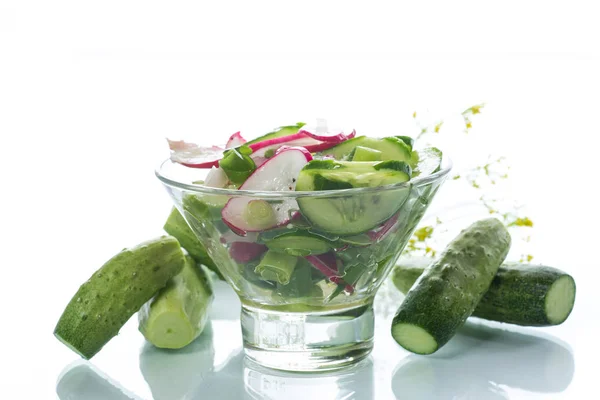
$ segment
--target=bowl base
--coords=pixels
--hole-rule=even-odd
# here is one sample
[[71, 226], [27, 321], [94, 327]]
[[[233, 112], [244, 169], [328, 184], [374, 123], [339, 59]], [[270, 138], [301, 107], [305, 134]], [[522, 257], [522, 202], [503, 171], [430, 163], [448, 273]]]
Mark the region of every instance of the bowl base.
[[313, 372], [337, 370], [357, 363], [369, 355], [373, 347], [374, 319], [372, 304], [325, 313], [287, 313], [261, 310], [253, 307], [242, 306], [241, 319], [245, 354], [251, 361], [268, 368], [298, 372]]

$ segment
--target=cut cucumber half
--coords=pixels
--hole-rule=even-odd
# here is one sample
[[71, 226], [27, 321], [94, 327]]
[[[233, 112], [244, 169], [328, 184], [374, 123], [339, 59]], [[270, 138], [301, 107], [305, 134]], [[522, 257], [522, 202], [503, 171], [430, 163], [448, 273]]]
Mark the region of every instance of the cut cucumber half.
[[576, 289], [575, 288], [575, 283], [572, 277], [567, 275], [564, 275], [554, 282], [551, 286], [545, 298], [545, 313], [549, 323], [553, 325], [558, 325], [565, 321], [570, 314], [574, 306]]
[[[377, 226], [392, 216], [404, 203], [410, 191], [408, 187], [395, 190], [383, 191], [379, 193], [358, 193], [332, 198], [319, 198], [303, 197], [298, 199], [298, 203], [303, 215], [314, 226], [327, 233], [338, 235], [353, 235], [365, 232]], [[301, 170], [296, 183], [296, 191], [330, 190], [380, 186], [405, 182], [410, 179], [410, 167], [406, 163], [398, 161], [385, 162], [349, 162], [330, 160], [312, 160]]]
[[330, 149], [323, 151], [322, 155], [327, 156], [331, 156], [338, 160], [347, 159], [357, 146], [373, 149], [381, 152], [381, 160], [388, 160], [411, 161], [411, 148], [402, 140], [396, 137], [376, 138], [372, 138], [364, 136], [359, 136], [344, 142]]
[[440, 170], [442, 159], [442, 151], [434, 147], [417, 150], [419, 151], [413, 151], [411, 162], [413, 170], [413, 177], [422, 175], [424, 176], [432, 174]]
[[[576, 291], [575, 280], [565, 272], [548, 266], [513, 263], [505, 263], [498, 270], [487, 292], [479, 302], [471, 315], [479, 318], [524, 326], [551, 326], [563, 323], [568, 317], [574, 306]], [[430, 257], [409, 257], [400, 259], [392, 274], [392, 280], [394, 284], [402, 293], [406, 294], [433, 261]]]
[[400, 323], [392, 327], [392, 335], [397, 341], [401, 342], [403, 347], [412, 352], [417, 354], [426, 355], [434, 353], [438, 348], [438, 344], [434, 337], [426, 330], [419, 326], [407, 323]]

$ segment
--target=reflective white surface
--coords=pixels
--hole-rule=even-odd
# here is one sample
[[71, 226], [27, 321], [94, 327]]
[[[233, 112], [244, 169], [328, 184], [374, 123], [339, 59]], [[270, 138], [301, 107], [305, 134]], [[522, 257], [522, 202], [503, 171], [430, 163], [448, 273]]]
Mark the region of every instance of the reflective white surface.
[[324, 374], [292, 374], [266, 369], [246, 361], [240, 346], [239, 320], [234, 312], [240, 305], [234, 294], [224, 283], [218, 283], [216, 294], [219, 300], [212, 314], [212, 321], [205, 332], [190, 346], [180, 351], [159, 350], [144, 342], [131, 323], [120, 337], [91, 362], [77, 361], [68, 363], [57, 379], [58, 399], [103, 399], [107, 400], [136, 399], [174, 400], [181, 399], [315, 399], [487, 399], [530, 398], [572, 398], [583, 389], [572, 386], [575, 368], [575, 356], [571, 346], [557, 337], [538, 329], [517, 328], [477, 320], [469, 321], [451, 341], [435, 355], [426, 357], [409, 354], [396, 346], [389, 334], [390, 304], [396, 304], [402, 298], [389, 287], [385, 286], [376, 306], [379, 315], [375, 351], [367, 360], [347, 370]]

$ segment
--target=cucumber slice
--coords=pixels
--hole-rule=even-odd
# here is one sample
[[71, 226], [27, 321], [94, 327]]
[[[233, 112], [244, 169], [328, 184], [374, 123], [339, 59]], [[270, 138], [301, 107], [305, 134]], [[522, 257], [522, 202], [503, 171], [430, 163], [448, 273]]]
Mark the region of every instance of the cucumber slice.
[[164, 288], [150, 301], [143, 305], [138, 314], [139, 329], [146, 339], [155, 346], [161, 348], [177, 349], [185, 347], [198, 337], [203, 331], [208, 320], [208, 311], [214, 298], [211, 281], [202, 268], [190, 256], [186, 256], [186, 262], [181, 272], [170, 280]]
[[270, 250], [294, 256], [304, 257], [305, 256], [322, 254], [328, 252], [333, 248], [333, 244], [320, 236], [314, 235], [306, 231], [301, 231], [297, 232], [293, 232], [280, 235], [265, 242], [266, 245]]
[[409, 351], [419, 354], [430, 354], [442, 347], [453, 337], [457, 330], [473, 312], [475, 308], [487, 290], [509, 250], [511, 241], [510, 235], [503, 224], [498, 219], [490, 218], [476, 222], [460, 233], [448, 246], [437, 261], [431, 265], [408, 292], [393, 320], [391, 332], [396, 342]]
[[[392, 216], [402, 205], [407, 198], [411, 188], [405, 188], [377, 193], [362, 193], [332, 198], [298, 198], [298, 204], [304, 217], [314, 226], [323, 231], [331, 234], [348, 236], [363, 233], [377, 226]], [[312, 160], [301, 170], [296, 183], [296, 190], [301, 191], [328, 190], [343, 189], [359, 187], [373, 187], [404, 182], [410, 180], [410, 168], [406, 163], [398, 161], [370, 162], [349, 162], [330, 160]]]
[[414, 140], [412, 137], [400, 135], [395, 137], [401, 140], [412, 150], [414, 146]]
[[434, 147], [426, 148], [417, 151], [413, 151], [411, 159], [411, 165], [413, 169], [413, 177], [422, 175], [424, 176], [432, 174], [440, 170], [442, 159], [442, 151]]
[[248, 145], [272, 139], [295, 134], [304, 126], [307, 125], [303, 122], [299, 122], [294, 125], [282, 126], [277, 128], [271, 132], [249, 141], [244, 144]]
[[177, 240], [169, 235], [141, 243], [136, 247], [124, 249], [109, 260], [84, 283], [70, 301], [60, 318], [53, 333], [62, 342], [85, 359], [90, 359], [117, 334], [122, 326], [175, 275], [181, 271], [185, 262], [184, 255]]
[[411, 147], [407, 145], [404, 141], [396, 137], [374, 138], [364, 136], [360, 136], [346, 141], [330, 149], [323, 151], [321, 154], [325, 156], [331, 156], [338, 160], [347, 159], [357, 146], [373, 149], [381, 152], [381, 160], [398, 160], [407, 162], [411, 160]]
[[[524, 326], [547, 326], [558, 325], [565, 321], [570, 314], [574, 306], [576, 290], [575, 280], [569, 275], [558, 269], [541, 265], [511, 264], [506, 263], [500, 267], [488, 290], [477, 306], [472, 315], [480, 318]], [[432, 262], [432, 258], [422, 257], [401, 258], [392, 274], [392, 281], [401, 292], [407, 293], [423, 272]]]
[[382, 157], [382, 152], [380, 151], [361, 146], [356, 146], [350, 154], [348, 158], [354, 161], [381, 161]]

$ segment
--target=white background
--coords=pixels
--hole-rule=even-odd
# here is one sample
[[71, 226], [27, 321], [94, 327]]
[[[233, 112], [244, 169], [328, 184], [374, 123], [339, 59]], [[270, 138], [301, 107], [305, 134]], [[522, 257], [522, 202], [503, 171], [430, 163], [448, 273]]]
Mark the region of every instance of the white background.
[[[482, 340], [472, 362], [491, 373], [484, 378], [495, 386], [484, 395], [469, 385], [477, 379], [460, 375], [465, 363], [447, 364], [457, 372], [449, 378], [438, 367], [434, 381], [422, 380], [447, 395], [480, 398], [594, 398], [596, 391], [599, 324], [597, 231], [599, 198], [597, 189], [598, 137], [600, 133], [600, 52], [597, 13], [590, 2], [457, 2], [405, 4], [345, 1], [253, 2], [55, 1], [0, 0], [0, 160], [2, 183], [0, 202], [0, 241], [2, 276], [0, 334], [0, 398], [55, 398], [57, 375], [77, 357], [52, 337], [54, 325], [77, 286], [116, 251], [159, 234], [171, 204], [152, 171], [158, 162], [168, 156], [164, 136], [197, 138], [208, 143], [241, 129], [249, 138], [279, 125], [321, 116], [353, 125], [363, 135], [396, 134], [410, 124], [412, 111], [428, 110], [433, 119], [455, 114], [476, 103], [487, 103], [467, 139], [454, 146], [457, 168], [470, 165], [491, 153], [510, 157], [511, 181], [501, 188], [501, 198], [523, 202], [536, 225], [532, 248], [537, 260], [564, 269], [574, 276], [579, 287], [575, 311], [562, 327], [523, 331], [531, 335], [547, 335], [571, 350], [576, 372], [563, 393], [542, 393], [501, 383], [504, 370], [496, 364], [514, 362], [524, 376], [536, 376], [553, 362], [541, 360], [546, 348], [529, 355]], [[93, 362], [105, 373], [144, 399], [151, 393], [137, 366], [142, 341], [132, 322]], [[403, 394], [401, 375], [395, 373], [408, 355], [392, 343], [383, 323], [368, 375], [374, 389], [360, 396], [384, 399]], [[241, 345], [236, 321], [218, 316], [215, 310], [215, 370]], [[514, 360], [492, 356], [497, 352], [514, 352]], [[244, 386], [241, 375], [232, 375], [230, 384]], [[335, 385], [323, 384], [331, 390], [323, 397], [336, 397]], [[450, 385], [463, 378], [465, 386]], [[309, 390], [305, 383], [296, 390]]]

